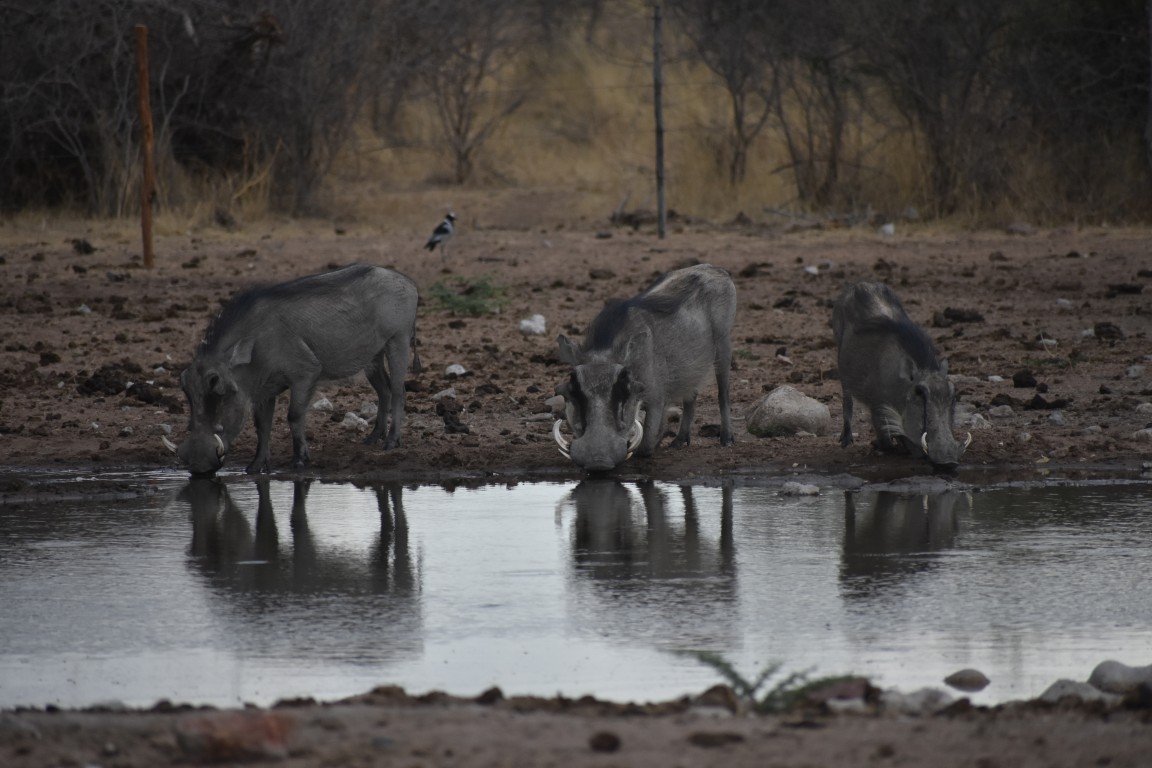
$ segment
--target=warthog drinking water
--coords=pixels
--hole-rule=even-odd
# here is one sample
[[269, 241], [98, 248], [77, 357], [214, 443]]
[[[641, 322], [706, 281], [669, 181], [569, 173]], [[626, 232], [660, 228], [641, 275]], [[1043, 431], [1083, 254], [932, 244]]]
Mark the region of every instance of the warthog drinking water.
[[357, 265], [272, 286], [249, 289], [233, 298], [210, 325], [191, 365], [180, 376], [190, 409], [189, 434], [178, 448], [165, 438], [164, 442], [195, 475], [213, 474], [221, 465], [252, 410], [257, 436], [256, 455], [246, 469], [250, 473], [267, 472], [270, 467], [270, 435], [276, 396], [290, 390], [288, 418], [293, 440], [293, 467], [302, 468], [310, 460], [305, 433], [305, 419], [313, 390], [320, 381], [349, 377], [363, 370], [378, 396], [377, 423], [365, 442], [370, 443], [384, 437], [384, 448], [397, 447], [404, 414], [404, 381], [413, 351], [418, 294], [416, 284], [403, 274], [381, 267]]
[[561, 432], [562, 420], [556, 420], [553, 433], [562, 453], [587, 470], [610, 470], [634, 454], [650, 457], [663, 434], [667, 405], [683, 403], [683, 414], [673, 446], [688, 445], [697, 394], [712, 370], [716, 376], [721, 423], [720, 444], [729, 446], [733, 441], [729, 410], [729, 379], [732, 353], [731, 332], [736, 310], [735, 288], [727, 272], [711, 265], [697, 265], [668, 273], [632, 299], [611, 301], [592, 322], [581, 348], [562, 334], [558, 337], [559, 357], [573, 367], [568, 379], [556, 388], [566, 401], [566, 418], [574, 437], [569, 441]]
[[950, 469], [957, 465], [963, 450], [972, 442], [970, 433], [962, 448], [953, 437], [952, 426], [956, 396], [954, 385], [948, 380], [947, 361], [940, 358], [930, 337], [909, 318], [896, 294], [884, 283], [862, 283], [848, 285], [837, 300], [832, 315], [832, 326], [838, 350], [838, 367], [843, 396], [843, 429], [840, 442], [845, 447], [853, 442], [851, 425], [854, 397], [870, 410], [878, 448], [888, 451], [904, 446], [914, 455], [926, 457], [935, 467]]

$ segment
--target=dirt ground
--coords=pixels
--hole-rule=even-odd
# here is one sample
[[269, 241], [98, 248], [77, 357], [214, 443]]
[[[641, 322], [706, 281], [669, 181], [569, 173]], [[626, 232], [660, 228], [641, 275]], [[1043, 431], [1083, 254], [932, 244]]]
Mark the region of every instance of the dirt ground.
[[[533, 228], [502, 226], [464, 214], [445, 258], [420, 249], [438, 214], [423, 229], [317, 222], [272, 222], [159, 237], [155, 269], [142, 268], [138, 231], [124, 224], [0, 224], [0, 496], [9, 501], [54, 491], [37, 485], [35, 469], [80, 469], [91, 472], [176, 467], [159, 436], [180, 440], [188, 413], [177, 379], [222, 301], [251, 283], [278, 281], [357, 261], [392, 266], [417, 280], [423, 295], [417, 329], [423, 373], [408, 376], [407, 418], [400, 448], [386, 452], [339, 422], [375, 398], [363, 377], [320, 388], [335, 410], [310, 414], [311, 477], [373, 481], [487, 482], [579, 476], [553, 446], [548, 400], [567, 371], [554, 355], [557, 332], [578, 336], [606, 299], [634, 294], [662, 271], [699, 261], [730, 270], [739, 291], [732, 393], [737, 443], [721, 449], [707, 428], [719, 421], [714, 386], [701, 393], [691, 446], [622, 466], [621, 477], [735, 481], [798, 473], [880, 480], [931, 473], [927, 464], [874, 452], [865, 414], [856, 414], [857, 443], [844, 450], [838, 444], [841, 398], [829, 321], [831, 303], [846, 281], [888, 281], [946, 354], [959, 391], [958, 433], [974, 436], [955, 480], [974, 484], [1059, 477], [1147, 478], [1152, 444], [1152, 312], [1152, 231], [1088, 229], [945, 232], [900, 222], [890, 238], [867, 226], [838, 229], [674, 221], [668, 239], [657, 240], [650, 226], [614, 227], [606, 221]], [[721, 718], [686, 709], [641, 715], [607, 705], [428, 703], [393, 696], [384, 702], [293, 708], [255, 728], [287, 733], [287, 765], [906, 765], [1145, 765], [1152, 743], [1148, 713], [1026, 707], [916, 719], [876, 716]], [[175, 720], [190, 713], [0, 713], [0, 763], [7, 765], [155, 765], [212, 759], [212, 754], [177, 744]], [[783, 383], [829, 404], [833, 423], [828, 434], [759, 439], [746, 432], [744, 416], [759, 399]], [[501, 311], [474, 317], [445, 310], [429, 297], [437, 281], [462, 294], [486, 283], [503, 291]], [[273, 438], [273, 465], [290, 474], [291, 447], [280, 402]], [[226, 465], [241, 472], [255, 449], [250, 425]], [[523, 335], [519, 321], [538, 313], [547, 319], [545, 335]], [[459, 378], [444, 374], [451, 363], [467, 369]], [[452, 386], [455, 401], [432, 398]]]

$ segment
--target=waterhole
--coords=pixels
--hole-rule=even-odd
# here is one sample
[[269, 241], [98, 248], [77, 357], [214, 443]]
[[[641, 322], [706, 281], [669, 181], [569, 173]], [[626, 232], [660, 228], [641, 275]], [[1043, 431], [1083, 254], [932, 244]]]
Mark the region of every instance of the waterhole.
[[988, 703], [1035, 696], [1059, 677], [1081, 680], [1104, 658], [1145, 665], [1152, 642], [1152, 486], [1108, 484], [923, 494], [825, 489], [816, 497], [781, 495], [778, 488], [701, 486], [597, 480], [458, 488], [230, 479], [190, 481], [171, 475], [147, 478], [162, 491], [146, 498], [0, 506], [0, 706], [85, 706], [112, 701], [143, 707], [160, 700], [228, 706], [297, 697], [331, 700], [392, 683], [415, 693], [438, 690], [471, 697], [494, 685], [507, 693], [654, 701], [701, 691], [722, 680], [689, 652], [713, 651], [750, 679], [773, 662], [785, 673], [864, 674], [883, 687], [939, 686], [950, 672], [975, 666], [993, 681], [974, 701]]

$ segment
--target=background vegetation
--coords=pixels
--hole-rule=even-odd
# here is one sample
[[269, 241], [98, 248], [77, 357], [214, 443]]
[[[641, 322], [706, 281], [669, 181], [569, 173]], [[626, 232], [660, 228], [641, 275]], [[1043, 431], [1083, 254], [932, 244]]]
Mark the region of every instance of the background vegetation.
[[[188, 209], [220, 221], [272, 211], [306, 216], [342, 208], [341, 190], [367, 182], [382, 190], [558, 188], [650, 208], [654, 183], [651, 67], [652, 5], [635, 0], [269, 0], [257, 5], [239, 0], [0, 0], [0, 211], [75, 207], [91, 215], [118, 216], [137, 210], [139, 148], [133, 26], [150, 27], [152, 106], [155, 115], [160, 209]], [[1149, 8], [1144, 0], [669, 0], [664, 4], [669, 204], [682, 213], [711, 217], [808, 212], [824, 215], [950, 217], [983, 224], [1018, 217], [1057, 222], [1147, 222], [1150, 209]]]

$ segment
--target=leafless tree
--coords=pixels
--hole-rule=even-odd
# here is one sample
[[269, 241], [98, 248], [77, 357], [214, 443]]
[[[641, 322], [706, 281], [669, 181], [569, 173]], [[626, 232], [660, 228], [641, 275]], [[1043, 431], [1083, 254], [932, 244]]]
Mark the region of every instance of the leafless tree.
[[455, 182], [466, 182], [473, 172], [476, 154], [496, 129], [526, 102], [527, 92], [515, 88], [510, 78], [510, 66], [525, 44], [526, 30], [519, 13], [521, 7], [513, 0], [476, 0], [476, 2], [443, 2], [430, 4], [427, 8], [426, 49], [431, 58], [424, 70], [423, 79], [435, 108], [442, 135], [452, 154]]
[[746, 177], [749, 148], [771, 118], [774, 95], [769, 89], [773, 81], [771, 69], [771, 52], [768, 46], [774, 3], [763, 0], [671, 0], [666, 4], [679, 20], [698, 57], [721, 81], [727, 93], [729, 104], [729, 116], [726, 165], [730, 183], [737, 184]]

